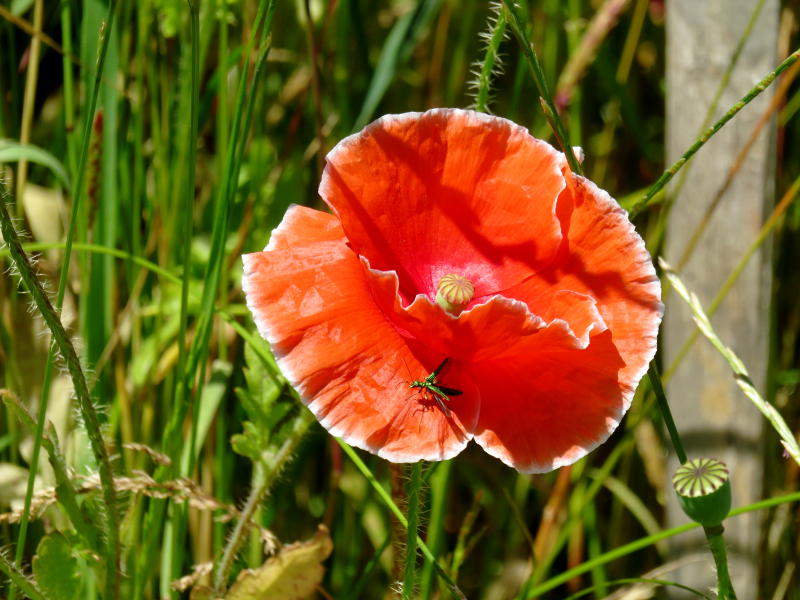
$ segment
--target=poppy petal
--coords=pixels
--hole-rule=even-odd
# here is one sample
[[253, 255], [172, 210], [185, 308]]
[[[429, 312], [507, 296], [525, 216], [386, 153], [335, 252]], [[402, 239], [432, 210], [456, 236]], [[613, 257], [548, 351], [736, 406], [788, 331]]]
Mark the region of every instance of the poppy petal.
[[555, 294], [546, 314], [548, 321], [531, 313], [523, 302], [499, 296], [453, 317], [421, 294], [405, 309], [396, 296], [397, 274], [369, 269], [367, 260], [362, 258], [375, 301], [398, 328], [440, 354], [452, 357], [468, 369], [467, 373], [453, 375], [459, 382], [468, 379], [480, 390], [480, 411], [474, 439], [490, 453], [513, 467], [526, 472], [543, 472], [573, 462], [605, 440], [617, 425], [627, 406], [628, 390], [620, 388], [617, 375], [623, 364], [592, 297], [567, 290]]
[[543, 318], [532, 313], [524, 302], [498, 295], [462, 313], [457, 317], [447, 312], [423, 295], [417, 296], [409, 307], [403, 307], [397, 294], [398, 280], [396, 273], [371, 269], [367, 260], [363, 258], [365, 275], [376, 303], [399, 331], [418, 340], [436, 353], [465, 361], [477, 361], [517, 354], [525, 338], [549, 329], [563, 339], [562, 343], [570, 347], [585, 348], [589, 343], [589, 335], [607, 330], [592, 297], [566, 290], [556, 294]]
[[566, 173], [569, 184], [559, 199], [559, 212], [565, 237], [558, 256], [549, 267], [507, 291], [509, 295], [525, 301], [532, 311], [552, 314], [554, 298], [565, 290], [587, 295], [596, 301], [599, 313], [611, 332], [613, 342], [625, 363], [620, 373], [620, 385], [635, 386], [644, 374], [656, 351], [657, 334], [664, 308], [660, 300], [660, 283], [643, 241], [630, 222], [624, 210], [605, 192], [583, 177]]
[[[547, 471], [576, 461], [609, 436], [630, 404], [635, 388], [655, 353], [657, 333], [663, 311], [658, 280], [647, 250], [623, 210], [603, 191], [582, 177], [566, 173], [568, 184], [560, 197], [558, 211], [565, 237], [558, 256], [551, 265], [506, 292], [549, 319], [562, 319], [578, 331], [588, 314], [574, 302], [589, 298], [607, 328], [591, 326], [589, 345], [584, 349], [533, 348], [499, 364], [490, 362], [474, 365], [471, 374], [484, 399], [475, 438], [487, 451], [519, 469], [528, 472]], [[492, 401], [490, 389], [498, 390]]]
[[358, 133], [340, 142], [328, 155], [319, 193], [339, 217], [352, 248], [376, 269], [397, 271], [403, 305], [409, 304], [420, 293], [434, 299], [439, 278], [452, 272], [466, 277], [474, 283], [476, 300], [515, 284], [535, 270], [547, 265], [559, 247], [562, 229], [555, 213], [556, 201], [565, 184], [562, 171], [566, 162], [562, 154], [506, 119], [458, 109], [436, 109], [427, 112], [385, 116]]
[[530, 473], [545, 472], [574, 462], [604, 441], [617, 426], [627, 406], [625, 399], [629, 390], [620, 389], [617, 374], [624, 364], [611, 339], [611, 332], [607, 330], [592, 336], [587, 348], [570, 347], [568, 339], [554, 330], [547, 336], [530, 336], [518, 353], [500, 360], [489, 360], [471, 364], [470, 376], [481, 391], [481, 411], [474, 438], [487, 452], [520, 471]]
[[[293, 205], [273, 234], [265, 251], [245, 255], [243, 285], [248, 303], [262, 336], [270, 342], [282, 371], [324, 427], [349, 443], [396, 462], [448, 459], [462, 450], [467, 443], [477, 418], [479, 393], [467, 376], [446, 380], [448, 387], [455, 387], [464, 393], [448, 404], [446, 414], [420, 389], [410, 389], [410, 379], [426, 377], [445, 358], [402, 336], [377, 307], [367, 286], [359, 259], [348, 246], [339, 222], [333, 215]], [[447, 367], [455, 374], [461, 367], [454, 364]]]

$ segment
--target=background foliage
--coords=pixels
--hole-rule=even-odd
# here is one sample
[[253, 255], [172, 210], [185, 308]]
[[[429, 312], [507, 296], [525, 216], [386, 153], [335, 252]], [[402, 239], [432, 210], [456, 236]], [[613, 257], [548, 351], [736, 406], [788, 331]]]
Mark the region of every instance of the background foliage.
[[[85, 398], [48, 347], [42, 308], [25, 290], [6, 249], [0, 255], [0, 395], [0, 539], [5, 546], [3, 594], [47, 598], [153, 598], [179, 594], [169, 585], [198, 570], [180, 584], [196, 598], [251, 598], [271, 575], [270, 564], [231, 587], [235, 574], [281, 551], [285, 578], [329, 598], [378, 598], [388, 594], [402, 577], [407, 535], [358, 463], [315, 423], [286, 386], [242, 302], [240, 254], [262, 248], [290, 203], [320, 206], [316, 191], [325, 151], [380, 114], [447, 106], [481, 106], [528, 127], [538, 137], [552, 139], [534, 79], [509, 27], [498, 27], [496, 6], [453, 0], [302, 0], [273, 3], [250, 0], [146, 0], [134, 2], [15, 0], [0, 7], [0, 164], [8, 210], [78, 352], [87, 383]], [[365, 470], [399, 502], [407, 482], [420, 489], [419, 532], [449, 578], [470, 598], [533, 597], [540, 583], [541, 597], [563, 598], [580, 591], [603, 598], [632, 576], [666, 580], [653, 570], [666, 562], [663, 524], [665, 441], [654, 403], [644, 388], [611, 441], [575, 465], [544, 476], [522, 476], [472, 448], [448, 464], [426, 465], [413, 474], [361, 453]], [[581, 66], [573, 62], [592, 17], [612, 4], [585, 0], [522, 2], [519, 12], [573, 143], [584, 147], [586, 174], [630, 208], [664, 170], [664, 2], [656, 0], [617, 2], [624, 9]], [[800, 303], [800, 207], [793, 202], [774, 226], [772, 334], [767, 396], [795, 432], [800, 425]], [[797, 503], [762, 509], [762, 598], [800, 598]], [[776, 198], [782, 197], [800, 173], [800, 91], [791, 68], [781, 76], [786, 96], [777, 115]], [[798, 490], [797, 464], [765, 464], [763, 499]], [[446, 579], [421, 557], [415, 574], [418, 597], [448, 597]], [[779, 41], [783, 60], [798, 43], [798, 2], [785, 2]], [[659, 196], [635, 221], [656, 255], [662, 234]], [[606, 552], [643, 538], [636, 551], [606, 562]], [[646, 599], [666, 584], [629, 583]], [[101, 480], [103, 463], [114, 473], [115, 500]], [[553, 579], [574, 566], [583, 574]], [[122, 576], [112, 567], [119, 552]]]

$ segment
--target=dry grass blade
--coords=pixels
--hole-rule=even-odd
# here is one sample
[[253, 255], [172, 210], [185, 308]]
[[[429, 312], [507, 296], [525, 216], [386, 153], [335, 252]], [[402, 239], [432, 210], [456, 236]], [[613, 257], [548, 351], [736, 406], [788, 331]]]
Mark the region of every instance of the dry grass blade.
[[567, 106], [574, 91], [585, 71], [591, 64], [597, 52], [599, 47], [619, 20], [620, 16], [626, 10], [630, 0], [606, 0], [602, 6], [597, 10], [581, 40], [580, 44], [563, 69], [556, 86], [555, 99], [556, 105], [559, 109]]
[[667, 262], [661, 259], [660, 264], [666, 276], [679, 296], [689, 305], [698, 328], [717, 350], [731, 367], [737, 384], [770, 423], [781, 438], [785, 450], [800, 466], [800, 448], [794, 435], [779, 412], [770, 404], [764, 400], [755, 388], [745, 366], [735, 353], [721, 341], [715, 332], [698, 298], [693, 293], [689, 292], [684, 284]]

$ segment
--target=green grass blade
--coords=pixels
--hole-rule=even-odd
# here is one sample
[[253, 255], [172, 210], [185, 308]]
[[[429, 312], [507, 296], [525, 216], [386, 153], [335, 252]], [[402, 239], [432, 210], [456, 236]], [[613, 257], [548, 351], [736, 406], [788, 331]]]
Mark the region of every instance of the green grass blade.
[[775, 69], [768, 74], [735, 104], [716, 122], [704, 132], [698, 138], [670, 168], [666, 170], [639, 201], [633, 206], [629, 212], [632, 219], [648, 206], [653, 199], [698, 150], [743, 108], [768, 88], [778, 75], [790, 67], [800, 59], [800, 48], [791, 54]]
[[[558, 536], [549, 553], [539, 561], [535, 563], [535, 567], [531, 575], [522, 587], [521, 597], [525, 598], [529, 597], [530, 591], [546, 574], [571, 535], [579, 520], [574, 518], [563, 524], [559, 531]], [[574, 512], [579, 515], [586, 504], [592, 501], [602, 486], [602, 482], [633, 443], [632, 437], [628, 436], [615, 446], [599, 470], [598, 476], [587, 488], [578, 506]]]
[[[190, 11], [190, 52], [191, 70], [188, 104], [190, 108], [189, 135], [186, 148], [188, 171], [182, 192], [183, 203], [181, 213], [183, 218], [180, 235], [183, 242], [181, 249], [183, 272], [181, 291], [178, 343], [178, 360], [173, 393], [174, 401], [171, 425], [180, 426], [187, 411], [186, 398], [193, 398], [188, 391], [193, 380], [193, 373], [187, 373], [186, 333], [188, 326], [188, 310], [189, 284], [191, 277], [191, 244], [193, 236], [192, 216], [194, 212], [198, 133], [199, 75], [200, 42], [199, 37], [199, 0], [187, 0]], [[183, 558], [183, 535], [186, 508], [173, 505], [165, 536], [160, 587], [162, 597], [169, 597], [172, 592], [169, 585], [176, 576]], [[174, 447], [167, 446], [167, 453], [179, 469], [182, 465]], [[192, 437], [188, 447], [193, 449], [196, 436], [198, 417], [193, 414], [192, 425]], [[173, 438], [177, 443], [180, 437], [173, 431]], [[185, 103], [187, 99], [181, 95], [180, 102]], [[190, 452], [190, 463], [193, 456]]]
[[[452, 461], [443, 461], [434, 468], [430, 480], [430, 512], [428, 524], [426, 531], [426, 537], [429, 546], [434, 556], [438, 556], [445, 537], [445, 521], [447, 504], [448, 484]], [[420, 577], [420, 598], [427, 599], [431, 596], [434, 571], [432, 563], [425, 561]]]
[[[600, 533], [597, 521], [597, 507], [593, 504], [588, 504], [583, 512], [584, 518], [584, 534], [586, 537], [586, 545], [589, 561], [598, 557], [601, 553], [601, 546]], [[590, 571], [593, 585], [598, 591], [598, 594], [602, 597], [606, 596], [607, 592], [607, 577], [602, 565], [596, 563]]]
[[[653, 535], [657, 534], [659, 529], [659, 525], [657, 520], [651, 511], [633, 490], [621, 480], [608, 474], [603, 481], [603, 486], [611, 492], [620, 502], [636, 519], [642, 527], [648, 534]], [[599, 476], [599, 472], [595, 469], [590, 469], [589, 474], [593, 479]]]
[[24, 160], [42, 165], [50, 169], [55, 176], [63, 183], [69, 193], [72, 193], [69, 176], [64, 166], [55, 156], [43, 149], [33, 144], [23, 144], [12, 140], [0, 139], [0, 164]]
[[[606, 564], [667, 539], [671, 538], [699, 527], [698, 523], [688, 523], [683, 525], [661, 531], [656, 535], [649, 535], [604, 553], [598, 557], [567, 570], [529, 590], [525, 598], [532, 599], [567, 582], [571, 579], [590, 570], [599, 564]], [[728, 518], [773, 507], [784, 504], [800, 501], [800, 491], [764, 500], [732, 510]]]
[[[675, 582], [660, 579], [639, 577], [641, 578], [622, 578], [609, 581], [603, 586], [625, 585], [635, 583], [646, 583], [664, 587], [674, 587], [691, 593], [698, 597], [708, 600], [712, 600], [711, 597], [691, 587]], [[600, 592], [600, 586], [593, 586], [571, 595], [564, 600], [576, 600], [594, 593], [601, 594], [605, 594], [605, 591]]]
[[[176, 285], [181, 285], [182, 278], [152, 262], [119, 249], [94, 244], [74, 243], [73, 250], [83, 252], [89, 252], [103, 254], [134, 263], [162, 278], [169, 283]], [[273, 375], [283, 380], [273, 357], [264, 350], [264, 342], [246, 329], [236, 320], [229, 310], [217, 306], [214, 311], [231, 326], [258, 354], [271, 371]], [[26, 252], [35, 252], [53, 249], [60, 249], [64, 247], [64, 242], [59, 243], [32, 243], [22, 244]], [[0, 256], [5, 256], [9, 253], [7, 248], [0, 250]]]
[[406, 60], [418, 42], [422, 33], [438, 10], [442, 0], [418, 0], [415, 8], [405, 14], [396, 22], [383, 45], [381, 52], [360, 112], [353, 126], [354, 131], [364, 127], [372, 118], [379, 104], [394, 78], [397, 70], [401, 63]]
[[679, 433], [673, 418], [662, 384], [662, 379], [655, 361], [651, 361], [648, 371], [648, 378], [657, 403], [674, 448], [676, 454], [681, 465], [686, 462], [687, 456]]

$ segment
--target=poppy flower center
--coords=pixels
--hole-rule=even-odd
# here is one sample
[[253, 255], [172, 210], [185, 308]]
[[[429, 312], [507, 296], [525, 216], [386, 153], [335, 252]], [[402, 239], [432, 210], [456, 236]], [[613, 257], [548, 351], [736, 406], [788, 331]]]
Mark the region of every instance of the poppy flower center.
[[447, 274], [440, 279], [437, 288], [437, 292], [435, 300], [438, 305], [447, 311], [455, 315], [460, 314], [473, 298], [475, 291], [473, 283], [465, 277], [457, 274]]

